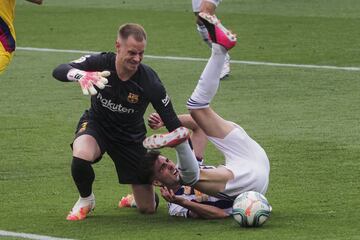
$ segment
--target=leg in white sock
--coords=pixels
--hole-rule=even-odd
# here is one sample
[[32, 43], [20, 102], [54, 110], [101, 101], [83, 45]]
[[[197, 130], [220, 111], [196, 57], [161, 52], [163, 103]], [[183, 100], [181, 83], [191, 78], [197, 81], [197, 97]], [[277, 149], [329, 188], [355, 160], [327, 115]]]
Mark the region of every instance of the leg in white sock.
[[175, 147], [177, 158], [178, 164], [177, 162], [178, 169], [179, 167], [182, 183], [182, 184], [187, 185], [192, 185], [196, 183], [198, 181], [199, 177], [199, 165], [194, 153], [187, 142], [187, 141], [180, 144]]
[[227, 51], [224, 47], [213, 43], [212, 46], [212, 54], [201, 76], [195, 89], [187, 103], [188, 109], [196, 109], [205, 108], [209, 107], [209, 104], [215, 95], [217, 91], [219, 84], [221, 71], [224, 64]]

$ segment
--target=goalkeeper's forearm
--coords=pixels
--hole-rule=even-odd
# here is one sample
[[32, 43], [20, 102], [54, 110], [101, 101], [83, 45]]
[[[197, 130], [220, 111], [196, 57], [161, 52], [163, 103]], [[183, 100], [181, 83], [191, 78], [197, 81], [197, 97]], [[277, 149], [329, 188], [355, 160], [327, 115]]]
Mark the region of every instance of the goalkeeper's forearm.
[[73, 68], [71, 65], [67, 64], [62, 64], [60, 65], [54, 69], [52, 74], [54, 78], [60, 81], [67, 82], [73, 81], [74, 80], [69, 80], [67, 76], [68, 72]]

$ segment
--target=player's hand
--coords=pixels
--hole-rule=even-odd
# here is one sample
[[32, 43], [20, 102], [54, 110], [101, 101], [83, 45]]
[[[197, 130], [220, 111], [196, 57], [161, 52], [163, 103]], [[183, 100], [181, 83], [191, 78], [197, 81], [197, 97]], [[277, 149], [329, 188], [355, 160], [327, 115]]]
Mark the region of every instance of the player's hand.
[[164, 126], [164, 124], [161, 118], [158, 113], [151, 113], [148, 118], [148, 125], [151, 129], [156, 130]]
[[67, 75], [68, 79], [74, 81], [78, 81], [81, 87], [82, 91], [84, 95], [89, 95], [89, 94], [93, 95], [97, 94], [97, 92], [93, 85], [95, 85], [100, 89], [104, 89], [106, 84], [108, 83], [108, 80], [105, 78], [111, 75], [109, 71], [95, 72], [88, 72], [76, 69], [73, 69], [69, 71]]
[[171, 188], [170, 191], [167, 187], [163, 186], [160, 188], [160, 192], [162, 196], [167, 202], [174, 203], [179, 203], [180, 199], [181, 200], [183, 199], [181, 198], [176, 195], [175, 194]]

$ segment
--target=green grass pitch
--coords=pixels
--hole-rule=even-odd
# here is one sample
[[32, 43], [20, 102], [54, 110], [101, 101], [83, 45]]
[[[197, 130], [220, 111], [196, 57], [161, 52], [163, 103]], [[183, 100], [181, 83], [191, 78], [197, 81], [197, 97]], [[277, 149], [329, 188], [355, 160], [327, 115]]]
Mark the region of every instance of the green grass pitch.
[[[360, 117], [360, 71], [348, 71], [333, 69], [310, 69], [298, 67], [280, 67], [232, 63], [231, 77], [223, 82], [213, 104], [214, 109], [225, 118], [237, 122], [266, 149], [271, 163], [270, 183], [267, 197], [273, 208], [271, 218], [263, 227], [256, 229], [239, 228], [232, 219], [203, 221], [168, 217], [165, 201], [161, 200], [157, 214], [149, 216], [140, 215], [135, 209], [117, 209], [118, 199], [130, 191], [128, 186], [118, 184], [113, 165], [108, 156], [94, 166], [96, 177], [94, 185], [97, 206], [95, 212], [82, 222], [69, 222], [64, 219], [78, 197], [70, 173], [71, 152], [69, 147], [78, 118], [89, 105], [88, 97], [82, 95], [80, 88], [74, 84], [57, 82], [50, 74], [58, 64], [79, 58], [83, 54], [28, 51], [18, 49], [7, 71], [0, 78], [0, 230], [78, 239], [311, 239], [360, 239], [359, 195]], [[224, 0], [218, 8], [218, 15], [224, 24], [238, 34], [239, 43], [230, 53], [233, 60], [256, 61], [290, 64], [306, 64], [345, 67], [360, 67], [360, 2], [356, 0]], [[16, 10], [17, 46], [22, 47], [69, 49], [91, 51], [113, 51], [118, 26], [126, 21], [143, 24], [149, 35], [146, 55], [208, 58], [209, 50], [201, 41], [195, 29], [190, 0], [120, 0], [44, 0], [43, 6], [36, 6], [22, 0], [18, 0]], [[158, 72], [172, 99], [178, 113], [186, 113], [185, 103], [194, 88], [205, 62], [165, 60], [145, 58], [144, 62], [150, 65]], [[209, 143], [205, 156], [207, 164], [222, 164], [222, 156]], [[165, 149], [165, 153], [175, 158], [174, 151]]]

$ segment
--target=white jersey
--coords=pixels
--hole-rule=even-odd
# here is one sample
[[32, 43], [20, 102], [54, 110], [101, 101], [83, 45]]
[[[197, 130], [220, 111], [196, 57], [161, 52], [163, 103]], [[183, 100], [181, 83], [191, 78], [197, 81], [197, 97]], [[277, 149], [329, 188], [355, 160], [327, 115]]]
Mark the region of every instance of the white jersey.
[[192, 6], [193, 12], [200, 12], [200, 8], [201, 4], [202, 1], [207, 1], [213, 3], [217, 7], [222, 0], [196, 0], [192, 0]]
[[263, 194], [266, 193], [269, 181], [269, 175], [270, 169], [269, 160], [265, 152], [261, 146], [249, 136], [247, 134], [244, 129], [234, 123], [235, 128], [223, 139], [212, 137], [208, 137], [211, 142], [225, 155], [225, 163], [224, 167], [230, 170], [235, 177], [227, 183], [224, 191], [218, 194], [218, 197], [226, 198], [231, 197], [232, 199], [241, 193], [247, 191], [256, 191]]
[[[232, 214], [232, 210], [233, 202], [232, 200], [227, 200], [221, 199], [211, 196], [209, 196], [198, 191], [188, 186], [183, 186], [174, 194], [190, 201], [191, 201], [203, 204], [214, 206], [224, 210], [227, 214]], [[173, 216], [184, 217], [186, 218], [189, 217], [189, 210], [186, 208], [176, 204], [172, 203], [168, 203], [168, 209], [169, 215]]]

